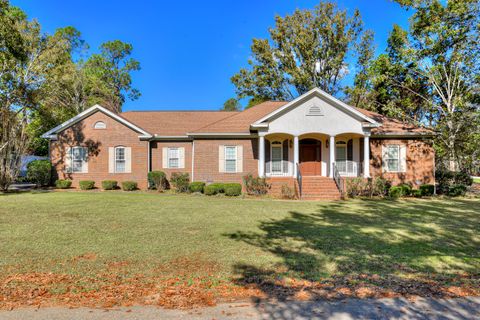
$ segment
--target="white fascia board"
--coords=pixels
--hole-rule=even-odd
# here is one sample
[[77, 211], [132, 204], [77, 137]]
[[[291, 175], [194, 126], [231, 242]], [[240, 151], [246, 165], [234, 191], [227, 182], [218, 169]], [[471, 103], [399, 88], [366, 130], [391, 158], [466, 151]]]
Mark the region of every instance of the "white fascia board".
[[94, 105], [72, 118], [68, 120], [56, 127], [43, 134], [41, 137], [49, 139], [53, 136], [60, 131], [64, 130], [87, 117], [97, 111], [101, 111], [102, 112], [123, 124], [132, 129], [142, 134], [142, 135], [138, 137], [146, 137], [151, 138], [152, 136], [151, 134], [140, 128], [132, 123], [99, 105]]
[[193, 137], [197, 136], [206, 137], [253, 137], [257, 135], [250, 133], [227, 133], [229, 132], [221, 133], [210, 133], [206, 132], [204, 133], [187, 133], [188, 136], [192, 136]]
[[188, 135], [172, 136], [161, 135], [155, 134], [152, 139], [153, 140], [191, 140], [191, 139]]
[[433, 137], [437, 134], [436, 133], [416, 132], [405, 132], [401, 133], [397, 132], [386, 132], [384, 133], [372, 134], [372, 137], [379, 138], [401, 138], [424, 137], [424, 138], [429, 137]]
[[380, 125], [374, 120], [366, 116], [354, 108], [346, 104], [338, 99], [318, 88], [313, 88], [313, 89], [291, 101], [285, 105], [281, 107], [253, 123], [253, 125], [257, 125], [267, 120], [289, 108], [294, 105], [298, 102], [312, 95], [317, 94], [331, 101], [347, 111], [348, 112], [355, 115], [360, 118], [370, 123]]

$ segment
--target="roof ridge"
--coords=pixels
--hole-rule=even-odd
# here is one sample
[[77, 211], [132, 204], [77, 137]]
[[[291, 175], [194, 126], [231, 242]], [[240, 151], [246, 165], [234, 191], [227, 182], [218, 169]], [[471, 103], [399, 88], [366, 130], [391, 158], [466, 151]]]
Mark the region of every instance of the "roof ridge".
[[127, 111], [121, 112], [121, 114], [126, 113], [132, 113], [136, 112], [140, 113], [147, 112], [191, 112], [200, 112], [219, 113], [239, 113], [242, 111], [234, 111], [214, 110], [129, 110]]

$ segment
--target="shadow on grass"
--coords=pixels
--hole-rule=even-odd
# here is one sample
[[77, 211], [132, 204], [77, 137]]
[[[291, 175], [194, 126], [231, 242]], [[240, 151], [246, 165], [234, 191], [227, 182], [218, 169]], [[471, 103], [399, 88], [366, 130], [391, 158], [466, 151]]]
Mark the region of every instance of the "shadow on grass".
[[479, 286], [480, 244], [478, 236], [480, 229], [480, 203], [466, 200], [433, 201], [425, 200], [398, 201], [365, 201], [323, 203], [310, 212], [290, 211], [288, 216], [282, 219], [273, 219], [259, 223], [259, 232], [237, 232], [226, 235], [232, 239], [247, 243], [279, 258], [282, 262], [268, 270], [254, 265], [237, 264], [234, 268], [237, 284], [255, 288], [261, 291], [263, 297], [280, 300], [354, 297], [358, 298], [412, 295], [442, 297], [450, 297], [462, 295], [458, 292], [449, 291], [453, 287], [462, 288], [462, 293], [473, 294], [469, 286]]

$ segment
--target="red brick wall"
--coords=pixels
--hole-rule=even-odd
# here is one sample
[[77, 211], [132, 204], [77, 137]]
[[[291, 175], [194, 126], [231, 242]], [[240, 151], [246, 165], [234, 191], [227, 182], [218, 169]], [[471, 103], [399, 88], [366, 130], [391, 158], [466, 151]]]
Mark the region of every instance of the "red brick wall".
[[[96, 187], [101, 187], [101, 180], [116, 180], [119, 182], [129, 180], [136, 181], [141, 189], [147, 189], [148, 141], [140, 141], [138, 137], [140, 134], [134, 131], [110, 117], [99, 111], [60, 133], [57, 141], [52, 141], [50, 147], [50, 154], [53, 165], [57, 173], [59, 179], [73, 179], [72, 185], [78, 188], [78, 181], [83, 180], [94, 180]], [[132, 161], [132, 173], [108, 173], [108, 147], [122, 146], [131, 147]], [[87, 146], [89, 151], [88, 173], [69, 173], [65, 172], [64, 154], [67, 147], [72, 147], [75, 146]], [[94, 124], [98, 121], [103, 121], [106, 125], [106, 129], [94, 129]]]
[[[258, 175], [258, 154], [257, 139], [232, 139], [228, 140], [216, 139], [195, 139], [194, 179], [195, 181], [214, 182], [235, 182], [242, 183], [242, 177], [249, 173], [256, 175]], [[219, 145], [243, 145], [243, 172], [239, 173], [219, 173]]]
[[[370, 141], [370, 148], [371, 152], [370, 165], [371, 176], [374, 177], [380, 176], [391, 181], [394, 185], [402, 183], [412, 183], [414, 187], [423, 184], [434, 184], [434, 178], [435, 156], [433, 147], [431, 142], [415, 139], [384, 139], [372, 138]], [[382, 172], [382, 147], [389, 144], [402, 144], [407, 145], [406, 156], [406, 172], [402, 173], [392, 173]]]
[[[169, 178], [172, 172], [185, 172], [189, 174], [191, 179], [192, 150], [192, 141], [152, 141], [151, 144], [151, 165], [152, 171], [162, 171], [166, 173]], [[185, 159], [184, 168], [168, 169], [170, 168], [163, 168], [163, 147], [183, 147], [185, 150]]]

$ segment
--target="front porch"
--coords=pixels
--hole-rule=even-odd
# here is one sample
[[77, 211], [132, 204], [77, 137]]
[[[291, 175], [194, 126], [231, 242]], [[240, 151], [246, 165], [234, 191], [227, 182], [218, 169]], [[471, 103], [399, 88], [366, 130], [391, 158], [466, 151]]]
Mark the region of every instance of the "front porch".
[[341, 177], [369, 177], [369, 134], [344, 133], [333, 136], [321, 133], [310, 133], [297, 136], [292, 134], [284, 133], [272, 133], [259, 136], [259, 176], [270, 178], [280, 177], [319, 176], [334, 178], [335, 172]]

